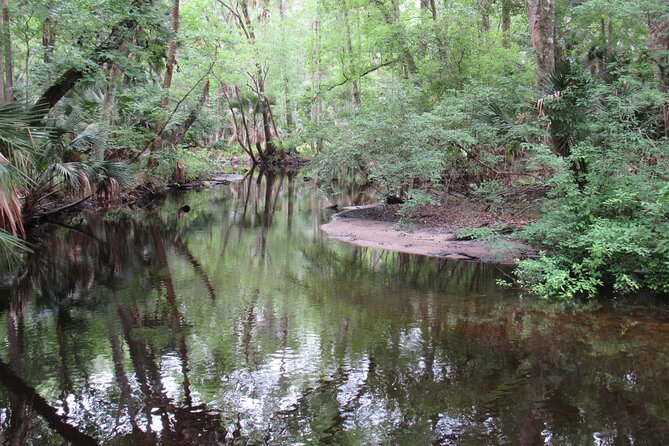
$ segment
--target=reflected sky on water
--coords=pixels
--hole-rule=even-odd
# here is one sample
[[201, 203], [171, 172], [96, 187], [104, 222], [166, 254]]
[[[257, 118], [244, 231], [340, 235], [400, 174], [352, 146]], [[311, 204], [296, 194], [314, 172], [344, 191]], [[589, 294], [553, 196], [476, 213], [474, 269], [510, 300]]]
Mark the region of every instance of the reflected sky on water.
[[337, 196], [327, 198], [301, 177], [256, 173], [241, 183], [209, 190], [174, 193], [153, 210], [138, 210], [112, 218], [92, 213], [65, 225], [48, 224], [35, 234], [36, 248], [23, 269], [0, 274], [0, 442], [4, 444], [99, 444], [144, 445], [277, 444], [650, 445], [669, 444], [669, 317], [665, 305], [650, 306], [641, 299], [568, 309], [500, 290], [494, 282], [506, 272], [493, 265], [432, 259], [351, 246], [324, 238], [318, 227], [332, 216], [331, 204], [370, 203], [375, 197], [352, 184], [343, 185]]

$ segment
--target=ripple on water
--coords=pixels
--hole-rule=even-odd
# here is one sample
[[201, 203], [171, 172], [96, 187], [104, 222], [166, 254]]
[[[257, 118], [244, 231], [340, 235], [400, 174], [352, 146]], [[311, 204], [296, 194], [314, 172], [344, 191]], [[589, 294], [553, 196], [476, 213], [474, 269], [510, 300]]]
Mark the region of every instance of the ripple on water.
[[[668, 307], [656, 303], [599, 304], [580, 310], [561, 307], [500, 291], [494, 283], [501, 273], [492, 265], [429, 259], [330, 242], [319, 233], [319, 225], [331, 215], [324, 200], [298, 178], [263, 175], [227, 188], [169, 196], [161, 209], [114, 222], [90, 215], [78, 232], [60, 228], [42, 236], [23, 276], [0, 278], [0, 358], [37, 394], [23, 395], [16, 386], [0, 385], [0, 432], [11, 432], [25, 414], [16, 403], [42, 397], [70, 426], [109, 444], [213, 444], [220, 442], [287, 444], [475, 444], [498, 443], [605, 444], [620, 440], [636, 444], [669, 444], [669, 340]], [[62, 443], [35, 406], [27, 437], [34, 443]], [[186, 202], [192, 210], [182, 215], [177, 210]]]

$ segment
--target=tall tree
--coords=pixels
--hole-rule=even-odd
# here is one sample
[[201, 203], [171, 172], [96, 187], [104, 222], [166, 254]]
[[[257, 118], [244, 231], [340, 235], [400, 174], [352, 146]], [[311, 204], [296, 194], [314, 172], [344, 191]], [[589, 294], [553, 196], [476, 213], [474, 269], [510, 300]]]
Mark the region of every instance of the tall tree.
[[42, 24], [42, 34], [43, 58], [45, 64], [49, 64], [53, 63], [53, 57], [56, 41], [56, 29], [57, 21], [54, 14], [53, 8], [53, 1], [50, 0], [47, 5], [47, 13]]
[[[4, 104], [7, 103], [5, 85], [5, 75], [4, 77], [5, 70], [4, 49], [0, 46], [0, 104]], [[0, 21], [0, 36], [3, 35], [4, 27], [2, 21]]]
[[404, 72], [405, 77], [408, 78], [419, 73], [414, 56], [408, 44], [408, 39], [406, 34], [406, 30], [401, 17], [401, 9], [399, 0], [392, 0], [390, 9], [387, 4], [381, 0], [373, 0], [382, 15], [384, 22], [395, 31], [402, 56], [401, 67]]
[[437, 19], [437, 14], [436, 5], [434, 0], [420, 0], [421, 9], [425, 11], [429, 11], [433, 19]]
[[[179, 30], [180, 0], [173, 0], [171, 12], [171, 35], [167, 49], [167, 59], [165, 73], [163, 80], [163, 95], [160, 104], [160, 108], [162, 112], [166, 111], [169, 105], [169, 93], [172, 83], [174, 68], [176, 64], [177, 42]], [[153, 143], [152, 152], [156, 153], [162, 148], [163, 138], [166, 123], [163, 117], [159, 117], [156, 121], [156, 136]]]
[[[648, 22], [651, 56], [658, 81], [660, 90], [664, 93], [669, 93], [669, 14], [665, 13], [656, 12], [648, 14]], [[665, 137], [669, 138], [669, 103], [665, 102], [662, 106], [662, 115], [664, 126], [664, 131]]]
[[[314, 37], [315, 43], [312, 58], [312, 82], [315, 86], [318, 93], [321, 91], [323, 73], [321, 63], [322, 65], [322, 48], [321, 19], [319, 14], [313, 22]], [[323, 108], [323, 102], [322, 95], [317, 94], [312, 105], [311, 112], [311, 121], [317, 124], [320, 122]], [[315, 147], [317, 152], [321, 151], [323, 147], [323, 142], [321, 138], [317, 138], [315, 142]]]
[[[113, 64], [109, 67], [106, 63], [103, 67], [103, 71], [106, 79], [106, 89], [103, 97], [100, 120], [101, 128], [101, 133], [104, 137], [104, 141], [108, 139], [113, 122], [113, 113], [116, 96], [116, 92], [123, 75], [118, 65]], [[105, 146], [100, 145], [98, 152], [98, 160], [104, 159]]]
[[[259, 161], [263, 163], [273, 162], [277, 154], [277, 148], [273, 138], [277, 134], [270, 101], [266, 89], [266, 85], [267, 69], [263, 66], [258, 58], [255, 59], [255, 73], [247, 73], [251, 81], [250, 88], [257, 97], [261, 116], [265, 148], [260, 150], [260, 144], [256, 144], [259, 152]], [[219, 3], [227, 9], [231, 14], [236, 25], [241, 31], [252, 48], [257, 48], [257, 37], [254, 25], [251, 19], [250, 7], [248, 0], [242, 0], [238, 2], [219, 0]], [[258, 17], [258, 21], [263, 21], [266, 16], [266, 10], [262, 10]]]
[[[126, 39], [129, 34], [133, 34], [137, 32], [138, 23], [136, 18], [140, 13], [142, 6], [150, 4], [152, 0], [136, 0], [133, 4], [136, 9], [112, 28], [103, 41], [93, 48], [88, 58], [91, 63], [101, 67], [106, 64], [113, 65], [112, 55], [126, 44]], [[69, 92], [83, 79], [90, 68], [79, 65], [72, 66], [66, 70], [50, 85], [46, 89], [32, 107], [33, 124], [38, 125], [46, 114]]]
[[503, 46], [508, 49], [510, 45], [511, 15], [512, 7], [512, 0], [502, 0], [501, 10], [502, 22]]
[[192, 109], [186, 118], [176, 129], [172, 143], [176, 146], [179, 145], [190, 128], [195, 122], [202, 108], [206, 103], [209, 97], [210, 91], [210, 81], [208, 77], [205, 81], [203, 88], [196, 106]]
[[5, 102], [12, 102], [14, 95], [13, 87], [14, 77], [12, 55], [11, 23], [10, 14], [9, 0], [1, 0], [2, 13], [4, 53], [5, 82], [4, 87], [5, 91], [4, 96]]
[[488, 33], [490, 29], [490, 0], [477, 0], [477, 7], [479, 10], [481, 17], [481, 32], [484, 34]]
[[[344, 18], [343, 16], [346, 32], [346, 58], [348, 62], [348, 69], [350, 74], [353, 74], [354, 69], [352, 61], [353, 61], [353, 47], [352, 42], [350, 21], [348, 7], [345, 5], [344, 14]], [[351, 89], [352, 105], [357, 108], [361, 103], [361, 98], [357, 78], [354, 77], [351, 83]]]
[[[282, 64], [281, 68], [284, 90], [284, 101], [286, 124], [286, 131], [290, 132], [294, 126], [292, 104], [290, 94], [290, 87], [287, 68]], [[281, 24], [281, 38], [282, 44], [285, 48], [286, 42], [286, 35], [285, 37], [286, 29], [285, 22], [287, 10], [287, 0], [279, 0], [279, 8]]]
[[525, 4], [530, 30], [532, 43], [536, 53], [537, 61], [537, 75], [540, 80], [554, 71], [556, 59], [555, 43], [555, 0], [525, 0]]

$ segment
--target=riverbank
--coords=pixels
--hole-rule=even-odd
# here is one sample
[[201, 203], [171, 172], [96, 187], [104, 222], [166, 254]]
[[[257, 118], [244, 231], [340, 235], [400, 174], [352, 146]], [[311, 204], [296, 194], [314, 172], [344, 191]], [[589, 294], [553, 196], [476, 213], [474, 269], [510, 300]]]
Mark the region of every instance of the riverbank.
[[66, 202], [54, 201], [51, 207], [32, 217], [28, 223], [32, 227], [36, 226], [45, 221], [56, 222], [65, 221], [86, 211], [105, 212], [117, 212], [125, 209], [134, 210], [154, 207], [162, 203], [170, 190], [197, 190], [227, 185], [242, 181], [246, 178], [245, 175], [221, 172], [214, 175], [209, 175], [180, 184], [157, 185], [149, 183], [136, 186], [129, 190], [121, 192], [111, 200], [100, 200], [97, 196], [87, 195], [77, 200]]
[[[651, 432], [637, 444], [669, 444], [669, 409], [661, 403], [669, 388], [661, 377], [669, 374], [669, 308], [661, 302], [642, 299], [588, 302], [587, 306], [541, 300], [496, 285], [507, 276], [508, 267], [464, 261], [428, 261], [425, 257], [360, 252], [338, 242], [314, 243], [321, 233], [312, 223], [330, 215], [331, 201], [300, 174], [290, 178], [256, 172], [245, 183], [167, 194], [163, 204], [146, 213], [133, 211], [118, 216], [85, 215], [66, 226], [46, 225], [22, 264], [2, 270], [0, 281], [0, 317], [6, 354], [0, 361], [0, 405], [27, 443], [67, 443], [58, 433], [84, 432], [90, 444], [156, 444], [157, 432], [135, 428], [151, 426], [151, 416], [137, 407], [154, 407], [158, 396], [166, 422], [159, 437], [186, 446], [242, 438], [249, 444], [264, 444], [271, 426], [272, 444], [322, 443], [351, 444], [477, 444], [493, 431], [488, 424], [471, 422], [481, 413], [495, 412], [493, 443], [521, 444], [519, 430], [532, 427], [538, 436], [545, 427], [534, 419], [559, 420], [559, 444], [585, 444], [609, 422], [631, 436]], [[344, 400], [346, 423], [339, 422], [330, 402]], [[66, 397], [69, 412], [55, 425], [44, 420], [62, 409]], [[182, 397], [190, 392], [198, 398], [192, 405]], [[627, 406], [611, 405], [612, 393]], [[286, 380], [300, 384], [286, 392]], [[303, 421], [309, 430], [294, 429]]]
[[[536, 256], [532, 248], [508, 235], [498, 234], [483, 240], [473, 240], [463, 235], [465, 229], [472, 228], [461, 222], [477, 223], [479, 230], [488, 226], [495, 227], [501, 223], [488, 215], [472, 216], [462, 219], [462, 213], [451, 211], [450, 218], [444, 218], [444, 209], [441, 209], [442, 218], [437, 218], [435, 209], [431, 210], [432, 218], [418, 219], [405, 230], [397, 224], [396, 207], [377, 204], [376, 205], [346, 208], [343, 212], [334, 215], [331, 221], [320, 227], [329, 238], [361, 246], [440, 258], [477, 261], [485, 263], [516, 264], [516, 260]], [[517, 229], [522, 226], [523, 220], [519, 219], [508, 224], [503, 223], [508, 230], [512, 228]]]
[[[133, 186], [125, 190], [117, 190], [109, 195], [89, 193], [75, 198], [69, 195], [59, 198], [55, 193], [41, 204], [38, 211], [24, 217], [24, 225], [33, 226], [43, 221], [57, 219], [66, 219], [86, 210], [93, 210], [103, 212], [124, 209], [136, 209], [153, 206], [162, 201], [170, 190], [197, 190], [240, 182], [252, 171], [261, 167], [252, 165], [250, 159], [243, 157], [220, 158], [204, 148], [200, 150], [182, 150], [182, 155], [176, 163], [179, 167], [175, 173], [171, 163], [166, 164], [167, 168], [153, 168], [153, 172], [148, 174], [140, 169], [134, 172]], [[278, 164], [272, 168], [287, 172], [299, 170], [308, 161], [297, 155], [283, 157]], [[177, 181], [178, 172], [183, 177], [182, 182]], [[164, 182], [163, 177], [171, 179]]]

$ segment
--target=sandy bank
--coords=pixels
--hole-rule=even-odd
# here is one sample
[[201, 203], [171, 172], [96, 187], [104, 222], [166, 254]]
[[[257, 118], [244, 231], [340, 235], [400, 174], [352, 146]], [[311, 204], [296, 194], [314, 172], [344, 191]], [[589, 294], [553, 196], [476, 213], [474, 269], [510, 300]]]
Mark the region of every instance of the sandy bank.
[[350, 217], [344, 217], [342, 213], [334, 216], [332, 221], [320, 227], [332, 239], [339, 240], [361, 246], [435, 257], [466, 260], [474, 260], [482, 262], [511, 264], [515, 263], [515, 259], [527, 257], [532, 254], [531, 249], [520, 242], [507, 238], [494, 242], [462, 240], [457, 240], [456, 229], [440, 227], [415, 227], [413, 232], [396, 231], [392, 222]]

